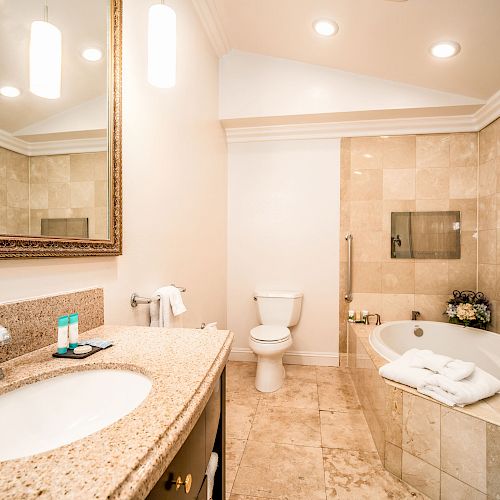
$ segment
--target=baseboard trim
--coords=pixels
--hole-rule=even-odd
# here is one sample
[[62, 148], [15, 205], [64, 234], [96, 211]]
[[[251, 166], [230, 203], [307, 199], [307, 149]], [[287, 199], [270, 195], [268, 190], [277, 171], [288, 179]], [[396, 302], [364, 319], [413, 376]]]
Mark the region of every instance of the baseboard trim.
[[[319, 366], [333, 366], [338, 367], [340, 363], [340, 353], [324, 352], [298, 351], [290, 351], [285, 353], [284, 358], [284, 362], [288, 364]], [[234, 347], [231, 351], [229, 358], [232, 361], [236, 361], [257, 362], [257, 357], [250, 348], [240, 348]]]

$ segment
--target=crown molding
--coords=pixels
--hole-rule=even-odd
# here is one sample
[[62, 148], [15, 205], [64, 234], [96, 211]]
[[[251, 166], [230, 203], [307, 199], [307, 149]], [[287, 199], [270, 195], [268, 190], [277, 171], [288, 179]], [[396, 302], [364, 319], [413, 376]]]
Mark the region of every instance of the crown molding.
[[221, 57], [229, 52], [230, 46], [227, 36], [215, 5], [214, 0], [192, 0], [193, 5], [207, 35], [218, 57]]
[[107, 151], [108, 147], [107, 138], [100, 138], [92, 139], [88, 138], [82, 139], [36, 142], [28, 142], [13, 136], [7, 132], [0, 129], [0, 147], [28, 156], [54, 155], [59, 154], [85, 153]]
[[309, 123], [236, 127], [227, 122], [222, 121], [225, 130], [228, 143], [238, 143], [245, 142], [291, 140], [322, 139], [345, 137], [374, 136], [379, 135], [399, 135], [468, 132], [478, 132], [500, 116], [500, 91], [495, 94], [478, 110], [471, 114], [448, 116], [431, 116], [392, 118], [374, 118], [363, 120], [347, 120], [316, 123]]

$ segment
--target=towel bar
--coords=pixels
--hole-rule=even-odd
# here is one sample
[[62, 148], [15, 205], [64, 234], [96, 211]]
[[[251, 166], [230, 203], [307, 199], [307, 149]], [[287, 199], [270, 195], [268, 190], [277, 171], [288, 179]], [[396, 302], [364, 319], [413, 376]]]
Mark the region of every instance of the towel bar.
[[[159, 300], [159, 297], [157, 296], [149, 298], [140, 296], [136, 293], [135, 292], [131, 294], [130, 303], [131, 307], [135, 308], [136, 307], [140, 304], [149, 304], [153, 301]], [[186, 288], [184, 287], [180, 287], [174, 284], [170, 285], [178, 288], [180, 292], [186, 292]]]

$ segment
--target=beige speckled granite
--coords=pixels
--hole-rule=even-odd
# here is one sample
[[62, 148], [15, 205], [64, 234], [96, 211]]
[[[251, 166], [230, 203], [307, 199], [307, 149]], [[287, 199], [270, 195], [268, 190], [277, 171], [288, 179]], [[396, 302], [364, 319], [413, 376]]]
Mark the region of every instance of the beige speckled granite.
[[0, 364], [7, 376], [0, 383], [0, 394], [22, 385], [72, 371], [109, 368], [128, 369], [146, 374], [153, 382], [150, 394], [138, 408], [114, 424], [83, 439], [57, 449], [24, 459], [0, 462], [0, 496], [3, 500], [40, 498], [57, 499], [143, 499], [166, 469], [197, 421], [227, 360], [230, 350], [233, 334], [226, 331], [207, 333], [200, 330], [138, 327], [102, 326], [83, 334], [83, 338], [98, 337], [113, 340], [114, 346], [82, 360], [55, 359], [51, 357], [55, 344]]
[[90, 289], [4, 303], [0, 303], [0, 324], [8, 328], [12, 337], [12, 343], [0, 349], [0, 363], [51, 344], [55, 341], [57, 333], [57, 319], [60, 315], [79, 312], [79, 330], [81, 333], [104, 324], [104, 300], [102, 287]]

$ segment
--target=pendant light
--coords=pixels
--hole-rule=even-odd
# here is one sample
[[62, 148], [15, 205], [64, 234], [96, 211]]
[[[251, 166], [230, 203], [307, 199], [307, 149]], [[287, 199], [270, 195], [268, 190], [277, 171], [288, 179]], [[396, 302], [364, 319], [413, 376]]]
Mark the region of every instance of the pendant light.
[[151, 85], [161, 88], [170, 88], [175, 86], [176, 80], [176, 15], [173, 9], [162, 3], [152, 5], [149, 9], [148, 24], [148, 80]]
[[60, 97], [61, 93], [62, 38], [59, 28], [48, 22], [48, 9], [47, 0], [45, 0], [44, 11], [44, 21], [32, 21], [31, 28], [29, 54], [29, 68], [30, 90], [34, 95], [49, 99], [56, 99]]

